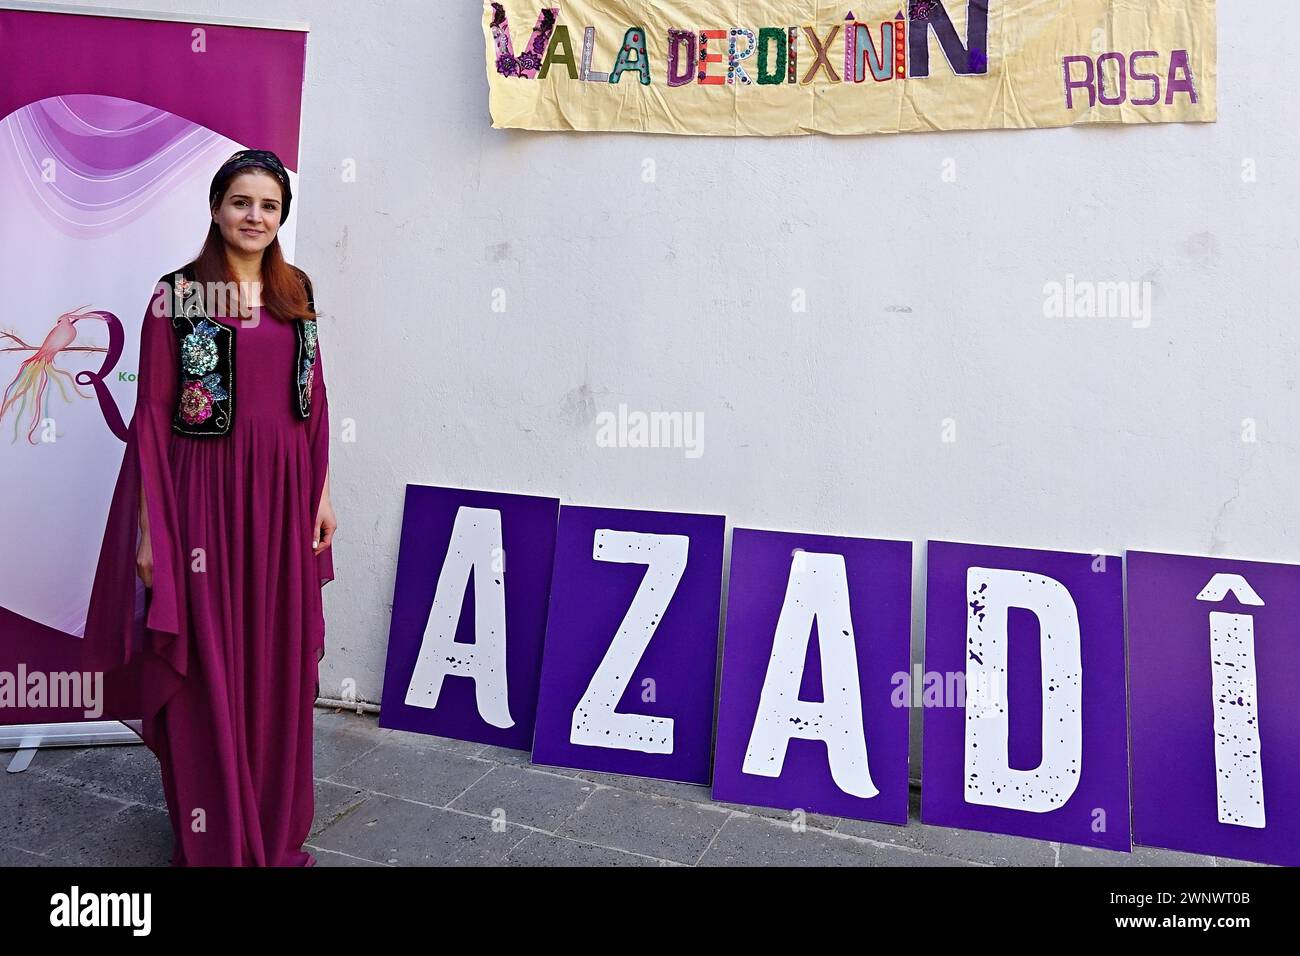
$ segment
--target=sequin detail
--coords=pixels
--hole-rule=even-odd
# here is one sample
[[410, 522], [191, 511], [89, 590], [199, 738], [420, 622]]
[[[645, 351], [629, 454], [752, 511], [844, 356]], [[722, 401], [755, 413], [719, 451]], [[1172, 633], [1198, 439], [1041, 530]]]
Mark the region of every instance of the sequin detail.
[[201, 382], [196, 380], [185, 385], [181, 392], [179, 403], [179, 409], [182, 420], [191, 425], [202, 423], [212, 416], [213, 393]]
[[218, 330], [214, 323], [204, 320], [195, 327], [193, 332], [184, 337], [181, 347], [181, 357], [183, 370], [190, 375], [200, 376], [209, 372], [217, 366], [218, 354], [214, 337]]
[[303, 322], [306, 347], [308, 356], [314, 361], [316, 352], [318, 330], [315, 320], [308, 320]]
[[298, 376], [299, 396], [299, 412], [301, 417], [305, 418], [309, 416], [314, 376], [313, 371], [317, 352], [318, 330], [316, 320], [306, 320], [301, 323], [300, 336], [300, 363]]

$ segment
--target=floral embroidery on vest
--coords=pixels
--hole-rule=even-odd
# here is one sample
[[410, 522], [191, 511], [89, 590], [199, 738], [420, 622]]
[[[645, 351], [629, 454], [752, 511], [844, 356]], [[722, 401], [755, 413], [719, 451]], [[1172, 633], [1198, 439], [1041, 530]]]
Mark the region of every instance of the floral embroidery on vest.
[[219, 330], [215, 325], [205, 319], [196, 326], [194, 331], [182, 339], [181, 354], [183, 367], [188, 374], [202, 375], [217, 367], [218, 355], [214, 337]]
[[178, 338], [179, 362], [178, 399], [173, 424], [173, 431], [190, 436], [219, 436], [228, 434], [233, 418], [234, 346], [234, 328], [212, 322], [205, 312], [201, 286], [184, 273], [172, 276], [172, 327]]
[[[298, 339], [298, 351], [296, 385], [296, 409], [300, 418], [306, 419], [310, 416], [313, 380], [318, 340], [318, 328], [316, 320], [307, 320], [295, 323]], [[315, 312], [314, 301], [310, 283], [307, 286], [309, 308]]]
[[[309, 400], [311, 395], [313, 378], [312, 372], [314, 363], [314, 347], [308, 344], [305, 349], [308, 353], [302, 360], [302, 364], [298, 381], [300, 386], [304, 386], [303, 391], [304, 396]], [[315, 323], [303, 323], [308, 326]], [[304, 331], [306, 337], [311, 334]]]

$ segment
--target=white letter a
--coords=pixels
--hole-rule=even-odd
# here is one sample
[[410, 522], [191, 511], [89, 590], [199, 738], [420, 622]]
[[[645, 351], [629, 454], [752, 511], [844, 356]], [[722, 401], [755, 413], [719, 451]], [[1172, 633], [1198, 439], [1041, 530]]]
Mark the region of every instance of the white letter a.
[[[509, 728], [515, 724], [509, 713], [506, 661], [506, 625], [503, 562], [496, 562], [502, 569], [494, 570], [494, 558], [502, 554], [501, 514], [498, 510], [461, 507], [457, 512], [417, 660], [405, 697], [406, 705], [436, 709], [444, 677], [451, 675], [474, 679], [477, 708], [483, 720], [494, 727]], [[455, 636], [471, 571], [474, 579], [475, 644], [456, 643]]]
[[[780, 777], [790, 738], [825, 740], [832, 779], [841, 790], [855, 797], [872, 798], [879, 792], [871, 779], [863, 724], [856, 647], [850, 609], [846, 567], [843, 555], [800, 551], [794, 555], [754, 725], [742, 768], [744, 773], [768, 777]], [[817, 621], [822, 679], [822, 701], [815, 703], [798, 699], [813, 622]]]

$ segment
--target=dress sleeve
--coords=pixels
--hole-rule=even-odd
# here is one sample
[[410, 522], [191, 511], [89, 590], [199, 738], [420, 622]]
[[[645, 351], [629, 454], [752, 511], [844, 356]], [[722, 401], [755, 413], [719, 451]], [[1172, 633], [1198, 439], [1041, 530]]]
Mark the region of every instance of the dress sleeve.
[[171, 427], [178, 391], [178, 348], [167, 311], [170, 304], [166, 286], [156, 290], [142, 327], [137, 400], [132, 426], [136, 431], [140, 472], [149, 518], [149, 531], [154, 563], [152, 591], [146, 622], [150, 629], [175, 634], [179, 632], [182, 586], [176, 576], [182, 566], [176, 494], [170, 466], [170, 446], [175, 437]]
[[[312, 508], [311, 519], [313, 524], [318, 513], [329, 463], [329, 440], [330, 432], [328, 399], [323, 370], [322, 353], [318, 335], [311, 384], [311, 411], [306, 424], [312, 468]], [[314, 601], [314, 619], [312, 623], [311, 644], [318, 662], [323, 659], [325, 630], [323, 607], [319, 601]], [[316, 572], [321, 588], [334, 578], [333, 545], [314, 557]]]
[[[330, 428], [328, 399], [322, 363], [322, 349], [318, 338], [312, 385], [312, 406], [308, 424], [309, 444], [312, 463], [313, 485], [312, 499], [313, 503], [312, 520], [314, 521], [319, 508], [329, 464], [329, 446]], [[321, 586], [334, 579], [333, 556], [333, 545], [314, 557]]]
[[[171, 297], [168, 287], [161, 281], [152, 295], [141, 325], [135, 412], [127, 432], [127, 443], [113, 496], [87, 614], [83, 652], [88, 665], [107, 674], [118, 672], [117, 690], [125, 695], [128, 717], [149, 716], [178, 688], [188, 669], [188, 641], [181, 637], [182, 624], [187, 619], [176, 491], [170, 465], [170, 447], [176, 437], [170, 428], [178, 390], [178, 349], [169, 316]], [[153, 559], [152, 587], [145, 589], [136, 572], [136, 554], [140, 540], [140, 495], [143, 487]]]

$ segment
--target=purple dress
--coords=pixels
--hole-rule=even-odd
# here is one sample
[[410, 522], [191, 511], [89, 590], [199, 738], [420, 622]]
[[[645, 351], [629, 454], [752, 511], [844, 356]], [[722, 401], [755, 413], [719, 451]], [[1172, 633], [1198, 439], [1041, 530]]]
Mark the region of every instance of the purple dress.
[[[87, 664], [106, 672], [107, 711], [118, 718], [143, 717], [143, 741], [157, 755], [175, 839], [173, 865], [302, 866], [316, 862], [303, 848], [313, 817], [312, 716], [324, 639], [321, 587], [333, 577], [332, 548], [313, 556], [312, 535], [328, 463], [328, 407], [319, 344], [312, 378], [310, 418], [299, 419], [290, 402], [297, 338], [293, 327], [261, 309], [236, 328], [234, 424], [222, 437], [191, 437], [171, 431], [178, 384], [178, 346], [167, 316], [155, 314], [151, 304], [143, 320], [136, 405], [93, 586], [84, 643]], [[145, 589], [136, 574], [139, 487], [144, 481], [154, 565], [152, 588]]]

